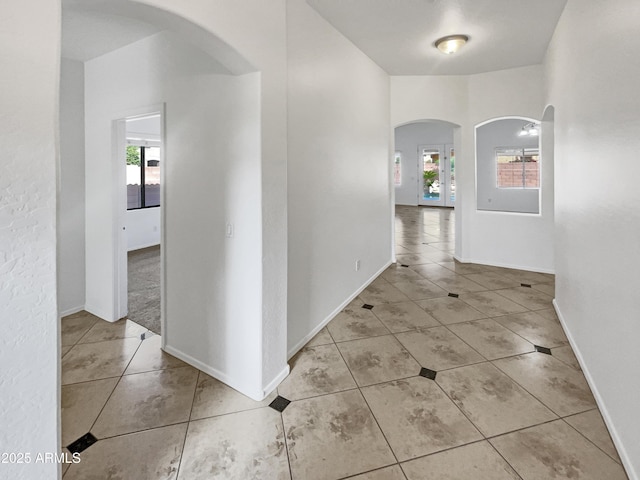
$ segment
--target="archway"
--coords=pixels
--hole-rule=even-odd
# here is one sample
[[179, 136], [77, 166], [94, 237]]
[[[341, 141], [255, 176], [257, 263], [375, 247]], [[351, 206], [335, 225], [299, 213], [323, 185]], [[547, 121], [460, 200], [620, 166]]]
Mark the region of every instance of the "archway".
[[[163, 349], [253, 398], [261, 399], [267, 392], [264, 384], [278, 385], [273, 373], [267, 381], [262, 357], [263, 283], [262, 258], [262, 210], [247, 205], [261, 205], [261, 75], [243, 55], [207, 30], [177, 15], [132, 1], [99, 2], [71, 0], [64, 8], [103, 19], [126, 19], [155, 24], [158, 32], [89, 60], [84, 63], [86, 160], [85, 207], [86, 295], [84, 308], [108, 321], [118, 320], [118, 260], [122, 254], [120, 202], [124, 186], [118, 183], [117, 120], [147, 112], [149, 107], [159, 107], [166, 112], [165, 187], [162, 195], [163, 265]], [[284, 340], [270, 343], [275, 347], [283, 343], [282, 353], [269, 356], [271, 362], [279, 361], [279, 378], [286, 376]]]
[[476, 146], [476, 192], [477, 209], [486, 211], [540, 214], [541, 185], [539, 137], [540, 139], [540, 122], [534, 119], [523, 117], [505, 117], [486, 121], [475, 127]]
[[553, 226], [552, 187], [548, 181], [553, 178], [547, 175], [550, 170], [540, 148], [539, 140], [542, 136], [540, 122], [534, 118], [517, 116], [507, 116], [490, 119], [478, 124], [475, 129], [476, 195], [477, 205], [471, 216], [472, 221], [470, 226], [474, 241], [469, 244], [468, 258], [470, 262], [548, 273], [553, 273]]
[[[392, 162], [392, 210], [394, 218], [396, 205], [415, 205], [449, 207], [454, 207], [460, 199], [456, 187], [455, 159], [461, 148], [461, 129], [459, 125], [448, 121], [435, 119], [422, 119], [398, 124], [394, 130], [394, 140], [395, 150]], [[460, 223], [456, 217], [454, 232]], [[396, 245], [394, 232], [394, 245]]]
[[394, 184], [396, 196], [395, 200], [396, 204], [416, 204], [430, 206], [448, 206], [453, 207], [455, 203], [455, 133], [457, 125], [449, 122], [437, 120], [423, 120], [400, 125], [395, 128]]

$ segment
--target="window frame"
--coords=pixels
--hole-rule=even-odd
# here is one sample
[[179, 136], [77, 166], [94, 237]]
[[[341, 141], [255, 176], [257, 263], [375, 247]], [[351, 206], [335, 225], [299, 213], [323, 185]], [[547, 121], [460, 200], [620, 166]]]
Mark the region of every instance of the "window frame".
[[[541, 165], [540, 146], [536, 147], [496, 147], [494, 150], [495, 180], [497, 189], [506, 190], [541, 190]], [[522, 186], [500, 186], [499, 166], [498, 157], [500, 156], [519, 156], [524, 158], [529, 157], [538, 157], [535, 161], [537, 165], [537, 186], [526, 186], [526, 172], [525, 168], [527, 163], [534, 163], [532, 162], [521, 161], [522, 165]], [[507, 152], [519, 152], [520, 156], [517, 153], [509, 154]]]
[[[146, 153], [144, 151], [145, 148], [152, 148], [156, 147], [160, 149], [162, 148], [160, 141], [154, 140], [131, 139], [127, 139], [126, 146], [136, 146], [140, 148], [140, 182], [141, 180], [140, 189], [140, 202], [141, 206], [131, 208], [127, 207], [127, 211], [131, 211], [155, 208], [160, 208], [162, 204], [149, 206], [145, 205], [146, 196], [145, 195], [145, 160]], [[125, 178], [125, 187], [127, 182]], [[163, 168], [159, 165], [160, 168]]]

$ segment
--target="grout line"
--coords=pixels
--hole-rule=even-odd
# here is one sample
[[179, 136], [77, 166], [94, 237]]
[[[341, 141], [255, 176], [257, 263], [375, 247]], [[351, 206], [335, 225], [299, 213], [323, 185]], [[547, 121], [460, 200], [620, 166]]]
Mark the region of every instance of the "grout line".
[[[598, 410], [598, 414], [600, 415], [599, 409], [596, 406], [596, 408], [575, 414], [574, 414], [560, 418], [570, 427], [601, 451], [606, 455], [613, 460], [618, 464], [621, 465], [620, 461], [617, 460], [608, 453], [574, 426], [569, 423], [566, 419], [569, 417], [581, 414], [590, 412], [594, 410]], [[607, 428], [607, 433], [612, 444], [614, 449], [617, 454], [617, 450], [610, 437], [610, 435]], [[606, 423], [605, 428], [606, 430]]]
[[[190, 423], [215, 418], [224, 417], [240, 413], [246, 412], [268, 408], [272, 408], [267, 405], [263, 405], [231, 411], [213, 415], [208, 415], [203, 417], [197, 418], [191, 418], [188, 420]], [[339, 393], [338, 391], [333, 393]], [[314, 398], [313, 396], [308, 398]], [[299, 400], [305, 400], [305, 398]]]
[[124, 340], [135, 339], [142, 342], [143, 340], [140, 339], [140, 335], [136, 335], [134, 336], [128, 336], [117, 338], [102, 339], [100, 340], [89, 342], [82, 343], [78, 343], [73, 347], [77, 346], [86, 345], [94, 345], [100, 343], [109, 342], [120, 341]]
[[[343, 343], [369, 339], [388, 335], [393, 337], [400, 345], [419, 366], [422, 366], [408, 349], [400, 341], [397, 337], [398, 334], [427, 331], [431, 328], [438, 328], [437, 326], [427, 327], [421, 327], [408, 330], [401, 332], [391, 332], [380, 335], [375, 335], [354, 339], [344, 340], [337, 342], [327, 326], [326, 328], [330, 338], [331, 338], [331, 342], [322, 344], [323, 345], [335, 345], [346, 367], [354, 382], [355, 387], [335, 392], [325, 393], [299, 399], [296, 401], [332, 395], [344, 392], [357, 390], [365, 402], [379, 429], [386, 441], [392, 454], [396, 460], [396, 464], [390, 464], [386, 466], [342, 478], [352, 478], [363, 473], [373, 472], [397, 465], [400, 467], [402, 474], [406, 476], [399, 461], [377, 419], [366, 398], [362, 392], [362, 389], [405, 379], [418, 377], [418, 374], [406, 377], [380, 382], [373, 384], [364, 386], [360, 386], [356, 380], [351, 369], [346, 361], [342, 352], [339, 347], [339, 344]], [[438, 220], [441, 215], [435, 216], [431, 216], [432, 212], [425, 208], [420, 208], [421, 212], [420, 212], [423, 219], [419, 221], [412, 221], [410, 227], [413, 229], [418, 228], [420, 233], [415, 237], [415, 241], [426, 241], [425, 236], [439, 237], [440, 242], [432, 241], [429, 243], [441, 243], [450, 242], [451, 239], [448, 231], [437, 231], [438, 235], [431, 235], [431, 230], [435, 227], [440, 227], [443, 223], [442, 219]], [[185, 432], [185, 438], [183, 442], [180, 460], [176, 474], [178, 476], [183, 456], [189, 429], [191, 422], [196, 421], [203, 420], [207, 418], [212, 418], [234, 414], [244, 411], [253, 410], [261, 408], [268, 408], [264, 406], [257, 406], [254, 408], [225, 413], [220, 415], [215, 415], [208, 417], [204, 417], [200, 419], [193, 419], [192, 416], [196, 394], [200, 378], [200, 376], [204, 373], [198, 370], [198, 372], [189, 414], [189, 420], [186, 422], [180, 422], [168, 425], [163, 425], [159, 427], [154, 427], [133, 432], [131, 432], [104, 438], [113, 438], [170, 426], [187, 423], [187, 428]], [[413, 459], [407, 460], [410, 461], [420, 458], [437, 454], [464, 446], [482, 442], [487, 440], [493, 438], [540, 425], [547, 423], [553, 422], [558, 420], [558, 418], [512, 431], [499, 434], [492, 437], [486, 437], [458, 406], [446, 393], [443, 388], [435, 381], [438, 388], [444, 393], [445, 397], [449, 399], [479, 433], [483, 438], [483, 439], [475, 441], [449, 448]], [[388, 304], [406, 303], [411, 302], [436, 320], [440, 325], [444, 327], [457, 338], [459, 338], [464, 344], [469, 346], [472, 350], [477, 352], [482, 358], [485, 358], [479, 351], [470, 345], [449, 328], [450, 324], [445, 324], [441, 322], [419, 305], [416, 303], [419, 301], [425, 301], [434, 300], [438, 298], [446, 298], [446, 295], [436, 297], [432, 297], [424, 299], [415, 300], [413, 299], [403, 300], [399, 302], [392, 302]], [[137, 354], [142, 343], [141, 341], [136, 350], [127, 364], [122, 374], [118, 377], [107, 377], [110, 378], [119, 378], [111, 392], [92, 426], [92, 429], [117, 388], [120, 382], [124, 376], [129, 376], [139, 374], [155, 372], [159, 370], [152, 370], [148, 372], [139, 372], [132, 374], [126, 374], [127, 369]], [[492, 360], [485, 360], [441, 370], [438, 371], [438, 373], [447, 371], [485, 363], [489, 363], [495, 368], [512, 380], [524, 390], [546, 407], [547, 406], [534, 395], [533, 395], [526, 389], [507, 374], [498, 368], [493, 362], [498, 359]], [[415, 255], [430, 260], [429, 263], [412, 265], [412, 266], [427, 265], [438, 265], [443, 268], [448, 268], [441, 265], [439, 263], [452, 261], [453, 259], [437, 261], [433, 261], [428, 257], [423, 255], [419, 252], [407, 254], [404, 255]], [[289, 466], [289, 472], [292, 476], [291, 463], [289, 455], [289, 450], [282, 412], [280, 415], [285, 441], [284, 439], [286, 453]], [[71, 347], [69, 351], [75, 347], [100, 321], [96, 321]], [[448, 287], [443, 287], [428, 277], [412, 269], [416, 273], [421, 277], [443, 289], [448, 291]], [[501, 277], [511, 280], [512, 279], [494, 270], [485, 270], [479, 273], [491, 272]], [[373, 310], [374, 316], [384, 327], [388, 329], [387, 325], [379, 317]], [[509, 358], [533, 352], [524, 352], [501, 358]], [[410, 245], [406, 246], [407, 250], [418, 248], [419, 244]], [[381, 275], [377, 278], [382, 278], [386, 283], [395, 287], [394, 283], [384, 279]], [[465, 275], [459, 274], [452, 270], [451, 271], [453, 275], [465, 278]], [[451, 257], [450, 253], [441, 249], [442, 254]], [[516, 332], [512, 332], [521, 337], [528, 342], [533, 343], [520, 335]], [[519, 303], [514, 301], [503, 295], [501, 296], [515, 303], [520, 305]], [[463, 299], [463, 302], [476, 311], [476, 308], [468, 304]], [[424, 222], [424, 218], [428, 216], [431, 221]], [[495, 291], [501, 289], [488, 289], [483, 291]], [[94, 380], [88, 380], [80, 383], [86, 383], [96, 381]], [[454, 324], [467, 323], [473, 321], [472, 319], [471, 321], [459, 322]], [[396, 223], [399, 217], [402, 219], [402, 214], [396, 216]], [[408, 230], [408, 228], [398, 230], [401, 232]], [[558, 415], [548, 407], [547, 407], [554, 415]], [[495, 319], [495, 317], [487, 316], [487, 318]], [[99, 343], [101, 342], [91, 342], [86, 344]], [[532, 311], [523, 305], [522, 305], [528, 311]], [[408, 238], [414, 238], [413, 236], [405, 236]], [[479, 312], [483, 315], [488, 315], [483, 312]], [[510, 331], [512, 330], [507, 327], [503, 327]], [[490, 442], [492, 448], [497, 451]], [[169, 369], [158, 369], [162, 371]], [[545, 307], [544, 309], [551, 308], [553, 307]], [[312, 348], [320, 345], [314, 345]], [[564, 365], [566, 363], [560, 360]], [[485, 289], [484, 285], [480, 285]], [[95, 379], [99, 381], [103, 379]], [[576, 412], [580, 414], [584, 412]], [[569, 423], [565, 419], [565, 423]], [[175, 368], [182, 368], [180, 367], [172, 367]], [[597, 409], [596, 407], [590, 410]], [[503, 458], [501, 454], [497, 453]], [[466, 280], [473, 281], [471, 279]], [[412, 280], [407, 281], [412, 282]]]
[[[509, 290], [514, 290], [518, 288], [526, 288], [524, 287], [515, 287], [511, 288], [504, 288], [492, 290], [497, 294], [504, 298], [525, 308], [529, 311], [535, 311], [545, 309], [549, 307], [547, 306], [540, 308], [530, 308], [522, 303], [512, 299], [500, 293], [500, 291]], [[542, 292], [536, 292], [542, 295], [548, 296], [552, 300], [554, 298], [547, 295]], [[548, 303], [552, 306], [551, 302]], [[522, 312], [515, 312], [518, 313], [524, 313]]]
[[547, 420], [511, 430], [492, 435], [485, 437], [488, 441], [500, 437], [512, 434], [518, 432], [548, 424], [558, 421], [562, 419], [560, 417]]
[[187, 421], [182, 421], [180, 422], [176, 422], [170, 423], [166, 425], [155, 426], [138, 430], [127, 432], [117, 434], [100, 438], [98, 438], [98, 442], [105, 440], [115, 439], [120, 437], [124, 437], [130, 435], [147, 432], [154, 430], [156, 430], [167, 427], [185, 424], [190, 423]]
[[[136, 350], [131, 357], [129, 361], [123, 370], [122, 374], [120, 375], [116, 384], [111, 392], [108, 397], [106, 401], [95, 418], [89, 430], [89, 433], [94, 428], [97, 422], [113, 395], [122, 380], [123, 376], [131, 362], [137, 353], [142, 343], [141, 340]], [[115, 376], [110, 378], [116, 378]]]
[[[530, 311], [528, 312], [524, 312], [513, 314], [509, 314], [495, 317], [491, 317], [494, 321], [514, 334], [518, 336], [524, 340], [534, 345], [537, 345], [534, 342], [528, 339], [521, 334], [509, 327], [501, 323], [495, 319], [517, 315], [521, 315], [527, 313], [533, 313], [537, 315], [535, 311]], [[543, 346], [551, 349], [553, 348], [557, 348], [568, 345], [568, 339], [567, 342], [560, 345], [553, 346], [537, 344], [538, 346]], [[540, 317], [546, 321], [545, 317]]]
[[[373, 469], [365, 471], [344, 477], [341, 477], [337, 480], [347, 480], [355, 478], [361, 475], [363, 475], [378, 472], [388, 468], [393, 468], [391, 467], [398, 466], [402, 472], [400, 465], [400, 463], [393, 463], [388, 465]], [[403, 473], [404, 476], [404, 471]], [[406, 480], [406, 475], [405, 478]]]
[[60, 385], [64, 388], [68, 386], [78, 385], [100, 381], [105, 380], [116, 378], [120, 379], [122, 375], [115, 375], [106, 377], [102, 378], [98, 378], [89, 380], [84, 380], [77, 382], [69, 383]]
[[180, 455], [180, 459], [178, 463], [178, 466], [176, 470], [176, 478], [178, 478], [180, 469], [182, 462], [184, 454], [184, 450], [186, 443], [191, 422], [192, 413], [196, 395], [198, 388], [199, 383], [202, 372], [196, 369], [198, 372], [195, 383], [194, 388], [191, 405], [187, 422], [187, 427], [185, 430], [185, 434]]
[[502, 453], [493, 445], [493, 443], [488, 440], [487, 441], [488, 445], [494, 450], [513, 471], [518, 477], [521, 480], [523, 478], [512, 464], [508, 461], [506, 457], [504, 457]]
[[[557, 412], [535, 395], [528, 389], [506, 372], [493, 362], [495, 362], [503, 359], [498, 359], [490, 361], [493, 366], [519, 386], [536, 400], [546, 408], [559, 418], [563, 417], [559, 414]], [[531, 352], [524, 355], [529, 355], [532, 353], [539, 353], [537, 352]], [[513, 358], [511, 357], [505, 357], [508, 358]], [[582, 413], [580, 412], [574, 412], [577, 413]]]
[[470, 424], [478, 433], [482, 438], [482, 440], [486, 440], [486, 435], [480, 429], [463, 410], [448, 394], [445, 390], [437, 381], [437, 377], [433, 381], [443, 394], [451, 403], [467, 420]]
[[288, 444], [286, 428], [285, 429], [283, 412], [284, 411], [280, 412], [279, 411], [282, 428], [284, 440], [285, 450], [287, 458], [288, 467], [289, 469], [290, 479], [293, 479], [293, 475], [290, 456], [289, 455], [289, 448]]
[[384, 439], [397, 463], [398, 463], [398, 459], [380, 425], [374, 413], [362, 392], [361, 388], [354, 376], [341, 350], [337, 348], [338, 351], [349, 372], [352, 377], [357, 388], [357, 390], [361, 397], [364, 401], [368, 409]]
[[360, 388], [358, 388], [358, 392], [359, 392], [373, 418], [377, 425], [379, 430], [387, 444], [396, 462], [394, 463], [398, 464], [399, 462], [398, 458], [389, 441], [376, 416], [369, 404], [365, 396]]

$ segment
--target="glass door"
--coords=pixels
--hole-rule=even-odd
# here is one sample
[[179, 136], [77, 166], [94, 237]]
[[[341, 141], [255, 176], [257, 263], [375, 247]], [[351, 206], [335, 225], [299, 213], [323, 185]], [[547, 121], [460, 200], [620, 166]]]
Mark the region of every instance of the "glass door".
[[455, 203], [455, 151], [452, 145], [421, 145], [418, 150], [419, 159], [418, 162], [419, 167], [418, 180], [418, 204], [428, 206], [453, 206]]
[[420, 146], [418, 152], [419, 156], [418, 195], [419, 199], [418, 203], [421, 205], [442, 205], [443, 199], [441, 193], [441, 160], [444, 158], [442, 145], [427, 145]]

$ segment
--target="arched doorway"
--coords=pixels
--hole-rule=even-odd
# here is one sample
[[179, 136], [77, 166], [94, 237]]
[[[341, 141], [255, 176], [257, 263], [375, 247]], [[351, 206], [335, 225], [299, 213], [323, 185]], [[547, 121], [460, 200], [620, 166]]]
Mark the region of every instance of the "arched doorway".
[[395, 204], [451, 207], [455, 207], [456, 193], [455, 168], [456, 137], [458, 128], [456, 124], [439, 120], [423, 120], [400, 125], [395, 128], [394, 180]]
[[[113, 21], [117, 27], [152, 25], [149, 35], [84, 61], [84, 117], [86, 150], [84, 196], [84, 249], [86, 253], [85, 305], [87, 310], [110, 322], [119, 318], [118, 292], [121, 288], [118, 264], [123, 255], [121, 199], [126, 187], [119, 180], [117, 133], [119, 121], [159, 109], [165, 113], [163, 124], [166, 136], [164, 186], [162, 197], [162, 286], [163, 290], [162, 349], [258, 400], [287, 374], [285, 336], [268, 344], [278, 353], [266, 355], [263, 346], [263, 279], [262, 260], [262, 212], [260, 207], [262, 148], [261, 74], [236, 50], [206, 30], [180, 16], [138, 2], [69, 2], [63, 6], [86, 19]], [[265, 368], [261, 353], [272, 362]]]

